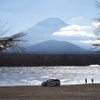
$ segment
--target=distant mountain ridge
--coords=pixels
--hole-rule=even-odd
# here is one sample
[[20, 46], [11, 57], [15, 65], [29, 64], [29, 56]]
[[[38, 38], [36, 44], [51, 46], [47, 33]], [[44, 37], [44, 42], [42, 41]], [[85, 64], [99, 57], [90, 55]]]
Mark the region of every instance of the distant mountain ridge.
[[45, 41], [31, 46], [26, 49], [27, 52], [30, 53], [45, 54], [83, 54], [89, 52], [87, 50], [83, 49], [82, 48], [75, 45], [71, 43], [63, 41], [53, 40], [47, 40], [49, 41]]

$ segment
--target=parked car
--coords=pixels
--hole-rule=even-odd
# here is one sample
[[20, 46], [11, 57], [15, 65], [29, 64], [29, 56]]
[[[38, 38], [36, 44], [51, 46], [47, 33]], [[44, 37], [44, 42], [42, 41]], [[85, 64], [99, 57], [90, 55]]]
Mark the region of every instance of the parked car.
[[40, 85], [44, 86], [60, 86], [61, 83], [59, 79], [50, 79], [46, 81], [45, 81]]

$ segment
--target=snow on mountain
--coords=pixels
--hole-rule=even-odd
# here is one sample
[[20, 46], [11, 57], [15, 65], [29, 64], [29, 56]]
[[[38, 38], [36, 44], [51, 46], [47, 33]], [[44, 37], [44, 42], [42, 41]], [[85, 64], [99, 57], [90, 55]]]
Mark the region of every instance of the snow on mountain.
[[58, 31], [62, 28], [67, 26], [69, 25], [65, 23], [65, 22], [58, 18], [48, 18], [36, 24], [30, 28], [25, 31], [29, 34], [25, 37], [26, 38], [24, 39], [29, 41], [29, 43], [34, 44], [44, 41], [49, 40], [54, 38], [52, 34], [57, 31]]
[[27, 32], [31, 33], [29, 34], [41, 35], [52, 34], [54, 32], [58, 31], [62, 28], [68, 25], [65, 23], [65, 22], [58, 18], [48, 18], [38, 23], [32, 27], [27, 30]]

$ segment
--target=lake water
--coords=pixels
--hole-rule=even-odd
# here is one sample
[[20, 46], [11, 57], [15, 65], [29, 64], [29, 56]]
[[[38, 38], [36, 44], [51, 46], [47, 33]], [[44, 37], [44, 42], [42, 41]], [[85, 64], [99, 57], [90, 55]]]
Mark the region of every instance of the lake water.
[[48, 79], [53, 78], [57, 78], [61, 80], [61, 84], [63, 85], [76, 84], [81, 84], [85, 83], [85, 78], [87, 78], [89, 84], [90, 82], [91, 84], [91, 79], [93, 78], [95, 83], [100, 83], [100, 67], [99, 65], [95, 65], [93, 66], [77, 66], [79, 67], [75, 66], [62, 66], [58, 67], [60, 66], [48, 67], [0, 67], [0, 86], [10, 86], [27, 85], [41, 85], [41, 81], [42, 82]]

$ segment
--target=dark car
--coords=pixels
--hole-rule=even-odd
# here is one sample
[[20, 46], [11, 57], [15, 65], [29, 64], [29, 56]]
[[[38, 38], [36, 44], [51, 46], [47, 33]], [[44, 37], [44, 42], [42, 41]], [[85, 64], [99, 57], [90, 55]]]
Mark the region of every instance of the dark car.
[[46, 81], [45, 81], [40, 85], [44, 86], [60, 86], [61, 83], [59, 79], [50, 79]]

